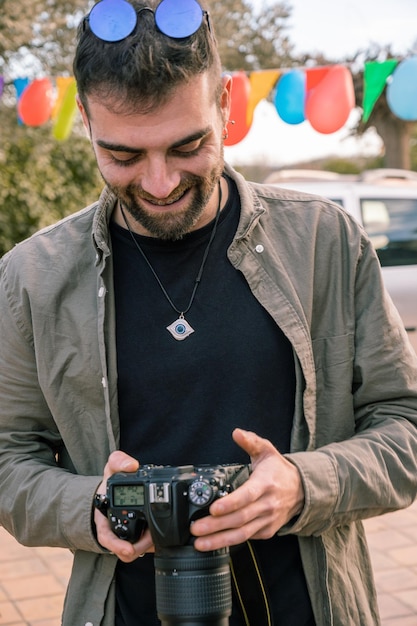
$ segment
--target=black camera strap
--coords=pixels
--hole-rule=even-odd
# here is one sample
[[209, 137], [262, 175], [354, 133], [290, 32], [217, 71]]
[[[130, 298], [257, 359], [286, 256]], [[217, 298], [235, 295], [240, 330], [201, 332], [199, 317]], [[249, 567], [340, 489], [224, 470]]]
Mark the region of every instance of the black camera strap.
[[262, 577], [262, 573], [254, 550], [250, 542], [248, 541], [231, 550], [231, 563], [230, 563], [234, 592], [235, 592], [246, 626], [273, 626], [273, 617], [270, 608], [267, 590]]

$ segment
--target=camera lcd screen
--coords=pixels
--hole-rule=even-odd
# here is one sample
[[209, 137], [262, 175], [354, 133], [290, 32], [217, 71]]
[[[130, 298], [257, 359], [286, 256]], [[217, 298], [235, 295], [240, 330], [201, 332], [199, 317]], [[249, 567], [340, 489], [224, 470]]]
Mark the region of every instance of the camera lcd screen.
[[140, 484], [133, 485], [113, 485], [113, 498], [114, 506], [119, 507], [144, 506], [144, 495], [145, 489], [144, 485]]

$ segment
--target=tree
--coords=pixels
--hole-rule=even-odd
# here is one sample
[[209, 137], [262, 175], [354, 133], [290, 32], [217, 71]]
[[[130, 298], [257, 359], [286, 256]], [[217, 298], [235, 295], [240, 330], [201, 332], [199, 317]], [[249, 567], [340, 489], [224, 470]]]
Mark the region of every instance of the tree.
[[31, 128], [18, 124], [13, 79], [23, 74], [33, 78], [37, 76], [71, 75], [72, 56], [74, 51], [75, 27], [86, 7], [85, 0], [33, 0], [29, 3], [24, 0], [3, 0], [0, 22], [0, 74], [5, 75], [7, 84], [0, 108], [0, 255], [41, 227], [83, 207], [95, 199], [102, 186], [90, 145], [78, 123], [75, 131], [64, 144], [52, 139], [51, 127]]
[[[387, 104], [386, 87], [375, 105], [369, 118], [366, 123], [360, 120], [353, 129], [353, 133], [360, 136], [373, 126], [384, 143], [384, 166], [388, 168], [412, 169], [412, 137], [417, 128], [417, 123], [402, 120], [394, 115]], [[383, 50], [378, 47], [374, 50], [370, 49], [364, 54], [359, 52], [352, 60], [353, 65], [357, 65], [358, 58], [362, 60], [362, 66], [364, 57], [367, 61], [381, 61], [393, 58], [389, 47]], [[356, 101], [360, 104], [363, 100], [364, 83], [363, 78], [364, 72], [361, 70], [353, 73]]]
[[285, 33], [286, 25], [286, 20], [290, 17], [291, 11], [289, 4], [285, 1], [270, 3], [264, 2], [256, 12], [250, 0], [221, 0], [210, 3], [210, 15], [215, 27], [222, 63], [225, 69], [230, 71], [239, 70], [254, 70], [287, 67], [295, 62], [292, 53], [293, 47]]
[[[388, 105], [385, 88], [376, 103], [368, 120], [364, 122], [360, 118], [351, 131], [352, 136], [363, 136], [370, 128], [374, 128], [382, 140], [384, 145], [383, 166], [389, 168], [416, 169], [413, 165], [417, 158], [415, 140], [413, 143], [417, 129], [417, 122], [408, 122], [400, 119], [394, 115]], [[365, 51], [359, 51], [342, 62], [351, 68], [355, 92], [356, 105], [360, 108], [363, 101], [364, 89], [364, 63], [374, 61], [381, 62], [394, 57], [389, 47], [382, 48], [376, 44]], [[320, 54], [314, 56], [314, 63], [318, 65], [330, 65], [336, 62]], [[306, 55], [299, 59], [301, 64], [311, 63], [312, 57]]]

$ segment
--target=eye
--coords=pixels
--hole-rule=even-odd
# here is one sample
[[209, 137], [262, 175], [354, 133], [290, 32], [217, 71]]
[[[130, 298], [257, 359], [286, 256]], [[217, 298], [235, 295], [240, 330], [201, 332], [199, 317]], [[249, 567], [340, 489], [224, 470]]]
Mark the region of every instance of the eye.
[[127, 167], [136, 163], [140, 160], [141, 156], [140, 154], [134, 154], [133, 157], [131, 153], [118, 153], [117, 154], [109, 152], [109, 156], [112, 162], [119, 166], [123, 167]]
[[174, 154], [184, 157], [190, 157], [196, 155], [200, 150], [202, 146], [202, 140], [196, 140], [186, 144], [176, 147], [173, 151]]

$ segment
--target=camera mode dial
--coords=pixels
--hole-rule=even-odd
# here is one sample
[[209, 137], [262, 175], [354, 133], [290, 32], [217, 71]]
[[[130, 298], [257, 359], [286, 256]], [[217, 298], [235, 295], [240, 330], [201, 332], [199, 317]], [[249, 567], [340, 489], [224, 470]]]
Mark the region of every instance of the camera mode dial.
[[214, 497], [214, 489], [210, 482], [204, 479], [198, 479], [193, 481], [189, 487], [189, 500], [196, 506], [201, 507], [206, 505], [211, 502]]

